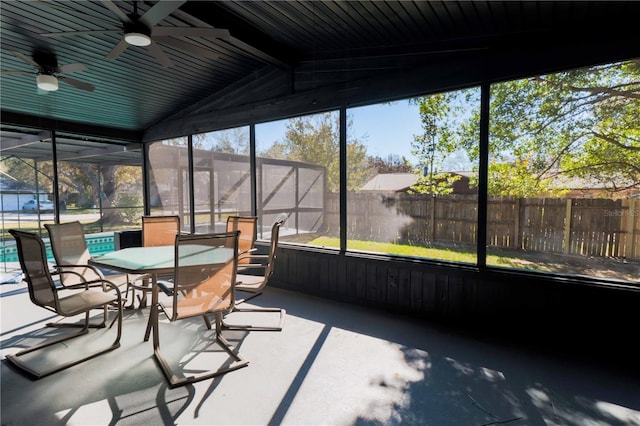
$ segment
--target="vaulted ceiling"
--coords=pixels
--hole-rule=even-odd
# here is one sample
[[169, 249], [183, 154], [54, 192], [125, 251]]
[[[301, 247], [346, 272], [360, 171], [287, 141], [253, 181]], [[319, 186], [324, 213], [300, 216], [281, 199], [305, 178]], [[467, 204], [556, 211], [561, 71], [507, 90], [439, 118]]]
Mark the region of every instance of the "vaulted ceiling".
[[[119, 139], [124, 144], [278, 118], [330, 108], [386, 100], [438, 90], [591, 63], [640, 56], [637, 18], [640, 14], [640, 2], [460, 1], [117, 1], [26, 1], [1, 2], [1, 51], [2, 69], [30, 74], [2, 74], [1, 91], [2, 125], [34, 127]], [[34, 58], [54, 57], [61, 70], [79, 69], [62, 65], [82, 63], [87, 69], [61, 74], [76, 80], [61, 80], [59, 91], [44, 93], [36, 88]], [[136, 12], [151, 25], [152, 48], [122, 45], [122, 22]], [[184, 35], [189, 27], [219, 29], [196, 35]], [[177, 27], [183, 35], [171, 37]]]

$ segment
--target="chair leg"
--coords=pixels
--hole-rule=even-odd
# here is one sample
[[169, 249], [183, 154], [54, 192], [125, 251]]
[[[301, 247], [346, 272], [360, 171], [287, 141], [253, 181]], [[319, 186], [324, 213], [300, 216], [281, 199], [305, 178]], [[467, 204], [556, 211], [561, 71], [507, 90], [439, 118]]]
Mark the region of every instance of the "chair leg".
[[131, 296], [130, 298], [131, 302], [129, 305], [125, 306], [125, 309], [134, 309], [135, 307], [135, 288], [130, 284], [127, 285], [126, 295], [126, 299], [129, 300], [129, 290], [131, 290]]
[[279, 320], [276, 326], [261, 326], [237, 324], [230, 324], [224, 321], [222, 323], [223, 329], [228, 330], [260, 331], [282, 331], [283, 326], [286, 314], [286, 310], [281, 308], [236, 308], [231, 311], [231, 313], [251, 312], [266, 313], [279, 313]]
[[[88, 360], [106, 352], [113, 350], [120, 347], [120, 341], [122, 333], [122, 311], [121, 304], [119, 303], [120, 308], [117, 313], [118, 324], [117, 331], [117, 336], [111, 345], [105, 348], [97, 350], [80, 358], [56, 366], [44, 371], [37, 371], [33, 369], [26, 363], [20, 359], [21, 356], [74, 338], [88, 333], [90, 327], [89, 320], [89, 311], [86, 312], [83, 328], [79, 332], [46, 341], [42, 343], [25, 349], [13, 354], [6, 355], [6, 359], [20, 369], [30, 374], [38, 379], [68, 368]], [[122, 302], [119, 297], [118, 302]]]
[[207, 315], [202, 315], [203, 318], [206, 326], [209, 331], [212, 328], [211, 323]]
[[245, 324], [230, 324], [224, 321], [221, 323], [223, 329], [230, 330], [259, 331], [280, 331], [282, 330], [286, 314], [286, 310], [281, 308], [243, 308], [238, 306], [259, 296], [264, 293], [262, 291], [254, 293], [247, 297], [237, 300], [234, 309], [229, 313], [251, 312], [274, 313], [280, 313], [278, 324], [274, 326], [256, 326]]
[[220, 347], [228, 353], [233, 362], [226, 366], [222, 366], [215, 370], [211, 370], [196, 374], [191, 375], [184, 377], [179, 377], [175, 374], [167, 361], [161, 353], [159, 343], [154, 352], [155, 357], [168, 381], [171, 388], [182, 386], [193, 383], [212, 378], [247, 366], [249, 362], [242, 357], [239, 353], [222, 335], [222, 313], [215, 313], [216, 331], [216, 341]]
[[254, 293], [247, 297], [240, 299], [236, 300], [235, 304], [236, 306], [251, 300], [263, 294], [261, 290], [260, 292]]
[[[86, 324], [53, 322], [50, 322], [46, 324], [47, 327], [58, 328], [79, 328], [85, 327]], [[106, 327], [106, 319], [108, 315], [108, 309], [106, 305], [103, 309], [104, 313], [103, 314], [103, 320], [99, 323], [89, 323], [87, 328], [94, 328], [98, 329]], [[58, 320], [59, 321], [63, 321], [64, 317]]]

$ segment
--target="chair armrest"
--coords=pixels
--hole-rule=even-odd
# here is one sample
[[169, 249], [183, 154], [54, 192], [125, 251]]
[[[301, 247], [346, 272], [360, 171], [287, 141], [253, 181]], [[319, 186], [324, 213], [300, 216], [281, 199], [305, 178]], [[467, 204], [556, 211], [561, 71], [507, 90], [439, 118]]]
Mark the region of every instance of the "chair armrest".
[[251, 260], [267, 260], [269, 259], [269, 255], [252, 255], [248, 256]]
[[173, 283], [166, 281], [158, 281], [157, 284], [160, 290], [161, 290], [168, 296], [173, 296], [174, 289], [173, 287]]
[[[130, 274], [126, 273], [127, 278], [127, 282], [132, 283], [139, 280], [151, 279], [152, 278], [151, 274]], [[109, 276], [105, 276], [106, 279]]]
[[92, 287], [102, 287], [106, 291], [106, 286], [112, 287], [120, 294], [118, 287], [110, 281], [103, 278], [87, 281], [83, 275], [78, 273], [74, 271], [59, 271], [56, 273], [51, 274], [53, 275], [72, 274], [77, 276], [84, 282], [78, 284], [63, 286], [59, 290], [73, 290], [82, 289], [86, 290]]
[[257, 251], [257, 248], [252, 248], [247, 250], [241, 251], [239, 251], [239, 257], [247, 254], [250, 253]]
[[238, 268], [236, 268], [240, 271], [247, 269], [264, 269], [268, 266], [267, 265], [259, 264], [241, 264], [243, 265], [238, 265]]
[[88, 289], [88, 282], [85, 277], [81, 274], [77, 272], [70, 270], [61, 270], [59, 267], [56, 272], [51, 273], [52, 276], [57, 276], [55, 275], [61, 276], [65, 274], [69, 274], [74, 275], [81, 279], [82, 283], [70, 285], [65, 285], [60, 279], [61, 289], [76, 289], [83, 288]]
[[104, 274], [96, 267], [92, 265], [86, 264], [71, 264], [59, 265], [57, 264], [53, 266], [59, 271], [61, 271], [66, 268], [86, 268], [90, 269], [100, 277], [100, 278], [104, 278]]

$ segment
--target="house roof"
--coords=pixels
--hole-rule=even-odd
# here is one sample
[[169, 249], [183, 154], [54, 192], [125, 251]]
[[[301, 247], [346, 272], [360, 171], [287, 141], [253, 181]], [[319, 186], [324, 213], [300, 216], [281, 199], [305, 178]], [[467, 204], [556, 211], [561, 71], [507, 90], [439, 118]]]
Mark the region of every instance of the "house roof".
[[364, 191], [397, 192], [406, 190], [415, 183], [418, 177], [415, 173], [394, 173], [392, 174], [379, 174], [375, 176], [360, 188], [360, 191]]

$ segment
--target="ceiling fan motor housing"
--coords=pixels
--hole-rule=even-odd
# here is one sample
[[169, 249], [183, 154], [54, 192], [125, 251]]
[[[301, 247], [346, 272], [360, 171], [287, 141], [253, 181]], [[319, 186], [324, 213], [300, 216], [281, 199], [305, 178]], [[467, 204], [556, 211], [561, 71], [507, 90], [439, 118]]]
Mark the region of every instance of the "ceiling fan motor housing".
[[49, 74], [39, 73], [36, 77], [37, 86], [42, 90], [49, 91], [54, 91], [58, 90], [58, 79], [54, 76]]
[[151, 40], [151, 30], [145, 25], [139, 21], [139, 16], [132, 14], [128, 16], [130, 16], [132, 22], [127, 22], [123, 23], [123, 27], [125, 36], [125, 40], [129, 43], [134, 45], [143, 46], [149, 45]]

